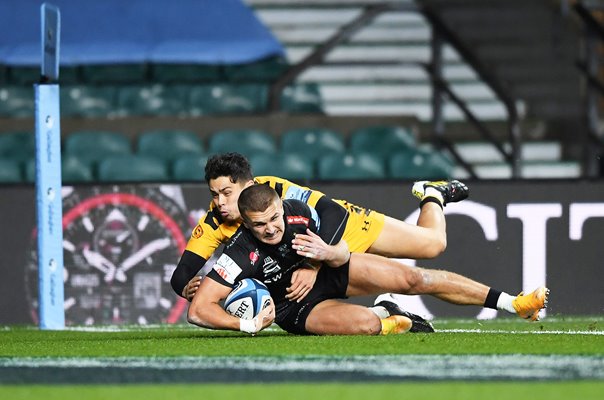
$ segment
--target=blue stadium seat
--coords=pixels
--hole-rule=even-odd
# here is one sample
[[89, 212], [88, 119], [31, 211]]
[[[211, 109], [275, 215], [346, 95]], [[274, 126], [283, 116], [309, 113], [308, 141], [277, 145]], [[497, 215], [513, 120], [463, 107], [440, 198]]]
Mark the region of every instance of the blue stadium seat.
[[416, 148], [417, 146], [415, 138], [410, 130], [399, 126], [370, 126], [355, 130], [351, 133], [349, 147], [350, 151], [354, 153], [374, 153], [386, 157], [394, 153]]
[[315, 178], [313, 159], [297, 153], [285, 153], [281, 152], [276, 154], [260, 154], [250, 157], [250, 162], [254, 176], [275, 175], [292, 181], [303, 180], [310, 180]]
[[163, 159], [133, 155], [124, 155], [120, 156], [114, 156], [106, 158], [99, 162], [97, 172], [98, 180], [102, 182], [162, 182], [170, 180], [168, 165]]
[[351, 153], [345, 153], [343, 154], [333, 154], [325, 157], [318, 160], [318, 178], [324, 180], [381, 180], [387, 177], [384, 159], [378, 155], [367, 153], [366, 154], [360, 153], [355, 154]]
[[[93, 170], [90, 164], [76, 156], [70, 155], [62, 155], [61, 160], [61, 166], [62, 182], [65, 184], [82, 183], [95, 181]], [[29, 159], [25, 165], [25, 180], [28, 182], [35, 182], [35, 159]]]
[[23, 177], [20, 163], [16, 160], [0, 159], [0, 184], [5, 183], [18, 183], [23, 182]]
[[277, 149], [276, 141], [273, 136], [263, 131], [250, 129], [242, 129], [240, 130], [224, 130], [213, 133], [209, 140], [209, 148], [208, 152], [212, 154], [218, 153], [237, 152], [249, 157], [261, 153], [275, 153]]
[[232, 114], [250, 114], [265, 111], [267, 104], [267, 98], [268, 90], [266, 84], [208, 84], [204, 85], [197, 85], [190, 88], [189, 99], [189, 110], [192, 116], [209, 115]]
[[0, 158], [22, 161], [35, 157], [35, 135], [33, 132], [23, 131], [12, 132], [0, 133]]
[[208, 155], [187, 155], [174, 160], [171, 166], [171, 175], [173, 180], [178, 181], [186, 181], [199, 182], [204, 181], [205, 175], [205, 166], [208, 159]]
[[78, 131], [72, 133], [64, 139], [64, 153], [67, 155], [73, 155], [88, 163], [95, 163], [107, 157], [115, 155], [127, 155], [132, 153], [130, 139], [121, 133], [108, 131]]
[[188, 103], [187, 96], [188, 90], [187, 86], [154, 84], [156, 85], [144, 85], [122, 86], [118, 87], [117, 96], [117, 115], [121, 117], [132, 116], [186, 116], [188, 113]]
[[6, 86], [4, 87], [0, 87], [0, 117], [17, 118], [22, 118], [33, 117], [35, 108], [34, 107], [34, 91], [32, 87], [14, 86]]
[[61, 115], [68, 117], [107, 117], [112, 115], [116, 110], [117, 92], [115, 86], [70, 85], [61, 87], [60, 95]]
[[301, 128], [287, 131], [281, 136], [281, 151], [288, 153], [292, 153], [303, 154], [315, 160], [330, 154], [345, 152], [346, 147], [343, 135], [335, 131], [323, 128]]
[[318, 85], [315, 83], [298, 83], [284, 88], [281, 98], [281, 110], [292, 113], [323, 114], [323, 103], [320, 91]]
[[433, 150], [419, 148], [403, 152], [395, 153], [387, 160], [389, 176], [396, 179], [402, 179], [421, 180], [426, 179], [433, 180], [450, 178], [455, 164], [447, 157], [441, 153]]
[[178, 130], [155, 130], [153, 131], [147, 131], [140, 134], [137, 140], [137, 154], [161, 158], [168, 160], [173, 160], [186, 155], [199, 155], [204, 153], [204, 147], [201, 138], [194, 132]]

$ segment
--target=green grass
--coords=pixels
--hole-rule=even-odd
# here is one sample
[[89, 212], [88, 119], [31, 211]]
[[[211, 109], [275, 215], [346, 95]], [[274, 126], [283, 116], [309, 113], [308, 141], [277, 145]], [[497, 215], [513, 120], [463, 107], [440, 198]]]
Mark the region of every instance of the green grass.
[[[579, 317], [573, 318], [551, 317], [541, 322], [529, 323], [516, 319], [501, 319], [490, 321], [444, 319], [435, 322], [436, 334], [411, 334], [380, 337], [344, 336], [317, 337], [288, 335], [276, 328], [265, 331], [254, 337], [235, 332], [212, 331], [186, 326], [131, 327], [124, 329], [101, 328], [96, 330], [70, 329], [63, 331], [43, 331], [26, 326], [0, 328], [0, 357], [160, 357], [201, 356], [370, 355], [424, 354], [535, 354], [604, 356], [604, 317]], [[404, 397], [463, 399], [488, 397], [492, 400], [526, 397], [546, 398], [550, 400], [571, 398], [592, 399], [600, 398], [604, 390], [604, 381], [518, 382], [446, 382], [435, 382], [265, 384], [120, 385], [3, 385], [0, 389], [0, 398], [13, 399], [36, 398], [55, 399], [127, 399], [144, 396], [146, 400], [189, 397], [209, 399], [266, 398], [284, 397], [289, 400], [318, 398], [333, 399], [362, 399]]]
[[[604, 317], [585, 317], [571, 319], [553, 318], [540, 322], [530, 323], [515, 319], [503, 319], [491, 321], [460, 320], [443, 320], [436, 323], [434, 328], [444, 330], [435, 334], [414, 334], [378, 337], [353, 336], [328, 336], [322, 337], [289, 335], [277, 329], [265, 331], [254, 337], [236, 332], [202, 330], [187, 326], [166, 326], [150, 328], [130, 328], [124, 331], [83, 331], [79, 330], [43, 331], [30, 327], [13, 327], [0, 330], [0, 356], [68, 356], [72, 357], [117, 356], [224, 356], [244, 355], [255, 356], [300, 355], [370, 355], [403, 354], [578, 354], [604, 355], [604, 335], [582, 334], [562, 334], [558, 332], [604, 332]], [[454, 329], [477, 330], [469, 332], [450, 332]]]
[[436, 399], [459, 400], [477, 399], [502, 400], [530, 398], [535, 399], [562, 400], [574, 399], [589, 400], [601, 399], [604, 386], [601, 382], [547, 382], [503, 383], [433, 382], [429, 384], [411, 382], [386, 384], [382, 383], [366, 384], [289, 384], [209, 385], [145, 385], [63, 386], [6, 386], [0, 388], [0, 393], [4, 399], [18, 400], [25, 399], [64, 400], [72, 399], [101, 400], [129, 400], [141, 398], [148, 400], [183, 399], [225, 400], [258, 399], [310, 400], [314, 399], [337, 400], [404, 399]]

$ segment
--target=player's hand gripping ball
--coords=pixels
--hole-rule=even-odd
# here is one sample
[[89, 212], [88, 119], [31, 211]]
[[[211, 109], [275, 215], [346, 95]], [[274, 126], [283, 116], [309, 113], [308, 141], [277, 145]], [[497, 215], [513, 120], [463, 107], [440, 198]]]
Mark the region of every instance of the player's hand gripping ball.
[[262, 310], [270, 304], [271, 297], [267, 287], [263, 283], [258, 280], [250, 278], [246, 278], [238, 282], [237, 284], [225, 300], [224, 305], [225, 311], [230, 314], [239, 318], [251, 320]]

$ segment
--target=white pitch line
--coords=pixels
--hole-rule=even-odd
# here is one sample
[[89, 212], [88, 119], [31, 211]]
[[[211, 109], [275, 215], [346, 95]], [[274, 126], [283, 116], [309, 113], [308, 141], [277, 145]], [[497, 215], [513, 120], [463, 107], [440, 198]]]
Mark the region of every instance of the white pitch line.
[[457, 333], [476, 333], [499, 334], [551, 334], [574, 335], [604, 335], [604, 331], [574, 331], [552, 330], [527, 331], [507, 330], [494, 330], [472, 329], [436, 329], [436, 332]]

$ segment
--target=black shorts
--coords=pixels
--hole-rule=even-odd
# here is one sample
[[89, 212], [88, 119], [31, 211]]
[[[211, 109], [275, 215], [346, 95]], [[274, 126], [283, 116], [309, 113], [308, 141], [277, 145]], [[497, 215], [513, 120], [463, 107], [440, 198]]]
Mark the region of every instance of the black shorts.
[[301, 334], [309, 334], [306, 330], [305, 326], [306, 320], [312, 309], [319, 303], [328, 299], [342, 299], [347, 298], [346, 294], [349, 278], [349, 262], [339, 268], [331, 268], [327, 266], [323, 266], [319, 271], [313, 288], [303, 300], [299, 303], [289, 301], [286, 299], [276, 304], [276, 317], [275, 321], [281, 328], [290, 333]]

